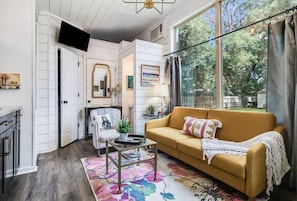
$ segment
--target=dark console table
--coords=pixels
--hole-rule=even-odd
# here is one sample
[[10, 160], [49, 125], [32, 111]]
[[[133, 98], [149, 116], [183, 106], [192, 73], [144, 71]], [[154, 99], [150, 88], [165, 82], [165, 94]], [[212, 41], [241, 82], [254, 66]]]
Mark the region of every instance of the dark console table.
[[91, 137], [93, 135], [89, 135], [89, 127], [90, 117], [90, 113], [93, 109], [106, 108], [115, 108], [120, 110], [121, 112], [121, 117], [122, 115], [122, 106], [88, 106], [86, 107], [85, 108], [85, 138]]

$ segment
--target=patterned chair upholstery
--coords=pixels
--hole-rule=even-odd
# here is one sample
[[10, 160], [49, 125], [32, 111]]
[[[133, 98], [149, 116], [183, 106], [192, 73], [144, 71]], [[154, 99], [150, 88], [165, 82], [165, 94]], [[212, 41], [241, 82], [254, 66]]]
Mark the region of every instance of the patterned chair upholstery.
[[91, 127], [90, 128], [93, 135], [92, 134], [93, 145], [98, 152], [99, 157], [101, 153], [100, 149], [106, 148], [106, 140], [111, 139], [115, 139], [119, 137], [119, 133], [116, 131], [115, 126], [117, 123], [121, 118], [121, 113], [120, 109], [116, 108], [97, 108], [99, 109], [95, 109], [90, 112], [90, 123]]

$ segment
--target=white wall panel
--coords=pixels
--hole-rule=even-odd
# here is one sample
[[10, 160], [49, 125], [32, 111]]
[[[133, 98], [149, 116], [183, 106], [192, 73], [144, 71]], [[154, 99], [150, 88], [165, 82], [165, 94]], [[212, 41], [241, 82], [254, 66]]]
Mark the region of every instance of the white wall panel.
[[[105, 64], [109, 65], [111, 73], [111, 87], [115, 87], [116, 83], [118, 83], [118, 77], [116, 73], [119, 68], [118, 66], [119, 50], [119, 44], [103, 41], [92, 39], [90, 39], [90, 41], [88, 51], [86, 57], [86, 97], [85, 104], [89, 106], [95, 105], [96, 106], [112, 105], [113, 101], [111, 95], [111, 98], [92, 98], [91, 93], [92, 75], [93, 65], [90, 64], [98, 63]], [[92, 101], [90, 102], [92, 103], [88, 103], [88, 100]], [[89, 65], [88, 63], [89, 60]]]
[[[47, 13], [43, 13], [38, 16], [39, 22], [38, 20], [37, 27], [41, 29], [38, 33], [37, 48], [37, 82], [37, 109], [36, 115], [42, 117], [42, 121], [36, 120], [35, 125], [38, 126], [48, 126], [47, 137], [45, 137], [46, 133], [39, 133], [37, 128], [35, 133], [36, 139], [36, 153], [44, 153], [58, 149], [58, 112], [58, 81], [57, 50], [61, 44], [57, 43], [61, 20], [55, 16]], [[63, 47], [69, 49], [74, 52], [80, 57], [79, 72], [79, 93], [80, 95], [79, 100], [78, 113], [83, 112], [85, 98], [84, 93], [85, 88], [84, 85], [84, 52], [62, 45]], [[78, 123], [81, 125], [79, 131], [79, 137], [80, 139], [84, 137], [84, 131], [83, 127], [84, 121], [83, 116], [79, 115]]]
[[[39, 15], [37, 25], [38, 29], [43, 30], [37, 33], [38, 40], [37, 41], [37, 60], [43, 62], [41, 67], [38, 66], [41, 62], [37, 62], [37, 69], [36, 75], [37, 79], [37, 108], [40, 108], [36, 111], [36, 115], [40, 118], [36, 118], [35, 125], [38, 127], [35, 129], [36, 143], [36, 153], [43, 153], [50, 149], [49, 142], [49, 132], [50, 118], [54, 115], [50, 113], [50, 106], [53, 101], [55, 101], [55, 96], [56, 92], [50, 91], [48, 89], [55, 87], [55, 67], [55, 52], [55, 48], [49, 45], [53, 39], [49, 35], [51, 29], [50, 24], [50, 15]], [[41, 127], [47, 129], [40, 130]], [[55, 107], [51, 109], [56, 109]]]
[[39, 114], [40, 114], [40, 115], [36, 117], [43, 116], [47, 116], [48, 114], [48, 110], [45, 108], [39, 108], [35, 111]]
[[46, 70], [47, 68], [47, 62], [45, 61], [38, 61], [36, 66], [37, 70]]
[[40, 33], [38, 33], [38, 38], [37, 42], [46, 43], [48, 43], [48, 39], [46, 34]]
[[46, 61], [47, 63], [48, 59], [48, 55], [47, 52], [40, 52], [42, 51], [38, 52], [38, 60], [41, 61]]
[[37, 125], [36, 130], [40, 135], [45, 134], [47, 133], [49, 128], [48, 129], [48, 125], [41, 125], [43, 126], [38, 126]]
[[38, 85], [38, 88], [41, 89], [47, 89], [49, 85], [48, 84], [48, 80], [41, 80], [41, 79], [37, 81]]
[[[143, 115], [147, 106], [151, 104], [156, 104], [155, 99], [156, 100], [153, 96], [153, 87], [145, 87], [141, 86], [141, 65], [144, 64], [158, 66], [160, 66], [160, 76], [164, 75], [163, 71], [164, 67], [163, 49], [163, 45], [161, 45], [145, 41], [139, 40], [135, 40], [131, 44], [127, 44], [119, 51], [121, 52], [120, 56], [120, 60], [125, 60], [125, 58], [132, 54], [134, 55], [134, 64], [133, 62], [134, 70], [133, 74], [134, 76], [134, 105], [133, 110], [134, 118], [133, 116], [134, 130], [134, 134], [144, 134], [144, 125], [147, 120]], [[125, 97], [122, 97], [123, 105], [125, 105]], [[160, 80], [160, 84], [163, 79], [162, 77]], [[123, 75], [125, 72], [123, 68]]]

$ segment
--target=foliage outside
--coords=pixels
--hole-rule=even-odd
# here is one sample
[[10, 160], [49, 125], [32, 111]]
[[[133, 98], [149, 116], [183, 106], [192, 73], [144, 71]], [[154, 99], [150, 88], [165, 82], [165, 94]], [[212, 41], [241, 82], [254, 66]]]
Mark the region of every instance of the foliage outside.
[[[266, 89], [267, 73], [267, 42], [268, 38], [267, 27], [268, 22], [263, 22], [255, 25], [227, 35], [222, 38], [223, 78], [222, 76], [223, 92], [224, 96], [237, 96], [241, 98], [249, 96], [256, 96], [259, 91]], [[216, 97], [216, 59], [215, 50], [216, 42], [215, 40], [194, 47], [180, 53], [182, 60], [182, 101], [184, 106], [190, 103], [196, 104], [202, 96], [208, 96], [213, 101]], [[297, 5], [297, 0], [224, 0], [222, 5], [223, 7], [223, 33], [227, 33], [268, 17]], [[215, 37], [215, 9], [212, 8], [201, 15], [185, 23], [178, 27], [178, 49], [182, 49], [206, 41]], [[274, 21], [280, 20], [277, 17]]]

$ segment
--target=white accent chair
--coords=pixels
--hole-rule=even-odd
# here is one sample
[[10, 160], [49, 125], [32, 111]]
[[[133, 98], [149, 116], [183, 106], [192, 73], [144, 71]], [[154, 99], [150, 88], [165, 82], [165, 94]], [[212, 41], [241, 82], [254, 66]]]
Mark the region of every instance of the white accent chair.
[[[120, 109], [114, 108], [97, 108], [99, 109], [95, 109], [90, 112], [90, 122], [92, 134], [93, 145], [98, 152], [98, 156], [102, 155], [101, 154], [101, 149], [105, 149], [106, 147], [106, 140], [111, 139], [115, 139], [119, 137], [119, 133], [116, 131], [115, 126], [117, 123], [121, 118], [121, 113]], [[105, 120], [106, 118], [110, 121], [107, 125], [109, 125], [106, 127], [106, 124], [103, 123], [103, 115]]]

